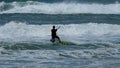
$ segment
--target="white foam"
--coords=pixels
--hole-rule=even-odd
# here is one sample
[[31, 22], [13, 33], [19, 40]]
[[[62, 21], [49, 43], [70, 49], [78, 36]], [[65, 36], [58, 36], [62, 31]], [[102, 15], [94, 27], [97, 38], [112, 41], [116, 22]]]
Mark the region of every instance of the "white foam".
[[[62, 39], [63, 37], [69, 40], [71, 37], [72, 39], [70, 40], [76, 41], [73, 39], [80, 40], [77, 38], [82, 37], [81, 39], [85, 38], [87, 39], [96, 40], [96, 38], [103, 39], [103, 40], [108, 38], [107, 36], [120, 36], [120, 25], [106, 24], [89, 23], [88, 23], [86, 24], [74, 24], [62, 25], [60, 24], [56, 25], [56, 29], [59, 26], [61, 26], [59, 30], [58, 29], [58, 34]], [[4, 40], [2, 39], [11, 41], [13, 40], [17, 41], [24, 40], [37, 40], [39, 41], [41, 39], [51, 38], [51, 30], [52, 26], [51, 24], [41, 25], [32, 25], [21, 22], [18, 22], [12, 21], [0, 27], [0, 40]], [[104, 36], [103, 37], [103, 38], [100, 37]], [[111, 38], [107, 39], [109, 40]]]
[[[0, 10], [0, 14], [7, 13], [37, 13], [52, 14], [72, 14], [85, 13], [100, 14], [120, 14], [120, 5], [119, 3], [109, 4], [89, 4], [73, 3], [64, 3], [66, 2], [58, 3], [48, 3], [36, 2], [32, 1], [28, 1], [26, 2], [14, 2], [10, 3], [0, 2], [0, 7], [2, 10], [1, 12]], [[5, 7], [3, 6], [7, 5], [12, 6], [7, 10], [3, 10], [2, 7]]]

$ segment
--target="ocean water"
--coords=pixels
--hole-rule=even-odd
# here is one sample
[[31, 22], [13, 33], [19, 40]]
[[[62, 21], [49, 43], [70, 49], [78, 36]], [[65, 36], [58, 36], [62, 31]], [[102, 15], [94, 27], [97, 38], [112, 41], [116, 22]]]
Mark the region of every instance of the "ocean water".
[[[119, 0], [35, 0], [31, 1], [27, 0], [0, 0], [0, 68], [120, 68], [120, 9], [120, 5]], [[54, 44], [50, 42], [51, 36], [51, 30], [53, 25], [54, 25], [61, 28], [57, 31], [58, 36], [63, 40], [67, 42], [67, 45], [58, 44]]]

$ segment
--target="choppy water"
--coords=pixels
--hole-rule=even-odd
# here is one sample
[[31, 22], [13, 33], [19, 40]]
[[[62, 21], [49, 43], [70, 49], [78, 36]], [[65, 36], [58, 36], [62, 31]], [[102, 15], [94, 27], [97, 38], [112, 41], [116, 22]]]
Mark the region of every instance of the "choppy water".
[[[62, 1], [56, 0], [39, 0], [34, 1], [22, 0], [17, 1], [13, 0], [6, 0], [2, 1], [2, 0], [0, 2], [0, 68], [119, 68], [120, 66], [120, 29], [120, 23], [119, 25], [120, 17], [120, 9], [119, 7], [120, 5], [118, 0], [111, 0], [107, 1], [101, 0], [100, 1], [96, 0], [90, 0], [92, 1], [84, 0], [60, 0]], [[51, 36], [51, 32], [50, 32], [53, 25], [60, 28], [57, 33], [60, 38], [69, 43], [66, 45], [58, 44], [54, 44], [50, 42]]]

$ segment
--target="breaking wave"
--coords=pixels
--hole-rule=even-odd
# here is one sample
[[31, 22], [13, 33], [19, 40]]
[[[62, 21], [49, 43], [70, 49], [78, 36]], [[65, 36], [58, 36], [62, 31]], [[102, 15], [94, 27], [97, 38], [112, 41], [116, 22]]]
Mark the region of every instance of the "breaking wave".
[[79, 3], [68, 3], [64, 2], [60, 3], [48, 3], [31, 1], [27, 1], [25, 2], [14, 2], [8, 3], [4, 2], [0, 2], [0, 14], [7, 13], [36, 13], [51, 14], [78, 14], [83, 13], [98, 14], [120, 14], [120, 5], [119, 3], [109, 4], [96, 4], [98, 3], [87, 4], [83, 3], [85, 4]]
[[43, 49], [63, 49], [63, 48], [64, 47], [64, 49], [74, 49], [89, 48], [96, 48], [107, 47], [115, 47], [119, 46], [120, 34], [120, 25], [106, 24], [91, 23], [77, 24], [65, 24], [67, 25], [60, 24], [56, 24], [56, 28], [60, 26], [60, 28], [57, 33], [61, 39], [69, 42], [69, 47], [63, 46], [59, 46], [58, 43], [55, 48], [53, 47], [51, 41], [50, 43], [51, 33], [51, 29], [53, 24], [49, 24], [37, 25], [29, 24], [22, 22], [11, 21], [4, 25], [0, 26], [0, 47], [7, 49], [17, 50], [21, 49], [20, 50], [32, 49], [30, 50]]
[[[37, 25], [27, 24], [22, 22], [18, 22], [12, 21], [0, 27], [0, 38], [5, 40], [6, 38], [6, 40], [11, 39], [15, 41], [26, 40], [36, 41], [35, 40], [35, 39], [39, 41], [41, 40], [39, 39], [46, 39], [51, 38], [51, 31], [50, 33], [53, 24], [49, 24]], [[57, 23], [56, 28], [60, 26], [60, 29], [58, 31], [58, 35], [62, 37], [71, 37], [72, 39], [81, 37], [85, 37], [85, 38], [89, 37], [91, 39], [95, 39], [96, 36], [96, 38], [99, 37], [103, 37], [101, 36], [105, 37], [103, 38], [104, 40], [106, 36], [107, 38], [108, 36], [109, 41], [110, 39], [109, 35], [110, 36], [119, 36], [120, 34], [120, 25], [106, 24], [91, 23], [88, 23], [84, 24], [68, 24], [64, 25], [62, 24], [58, 24]]]

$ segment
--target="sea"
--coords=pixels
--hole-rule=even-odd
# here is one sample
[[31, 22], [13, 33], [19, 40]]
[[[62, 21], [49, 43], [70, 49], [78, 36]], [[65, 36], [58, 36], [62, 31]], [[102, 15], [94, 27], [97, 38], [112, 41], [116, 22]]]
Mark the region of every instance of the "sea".
[[[0, 0], [0, 68], [120, 68], [120, 0]], [[51, 30], [53, 25], [57, 27], [56, 28], [60, 27], [57, 31], [57, 35], [59, 36], [61, 40], [65, 42], [65, 44], [55, 43], [50, 42], [51, 36]]]

